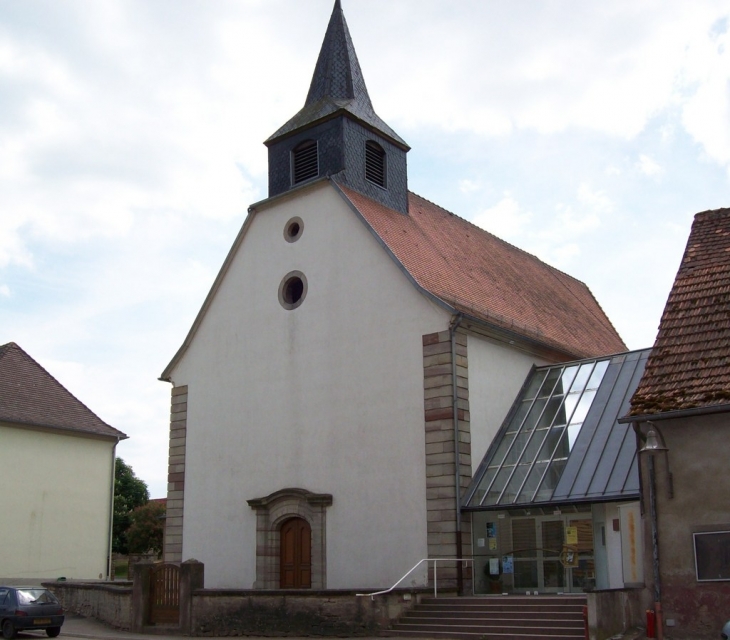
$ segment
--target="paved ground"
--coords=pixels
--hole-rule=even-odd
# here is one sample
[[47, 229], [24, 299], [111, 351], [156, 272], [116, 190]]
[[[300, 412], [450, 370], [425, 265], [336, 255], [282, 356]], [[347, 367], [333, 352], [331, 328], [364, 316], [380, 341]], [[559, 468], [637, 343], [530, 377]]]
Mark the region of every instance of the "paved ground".
[[[73, 615], [68, 615], [62, 628], [60, 638], [80, 638], [90, 640], [181, 640], [181, 636], [173, 636], [138, 634], [127, 631], [122, 631], [108, 626], [94, 619]], [[35, 631], [17, 634], [18, 640], [37, 640], [41, 638], [48, 640], [44, 631]], [[311, 638], [287, 638], [287, 640], [311, 640]], [[360, 638], [356, 640], [383, 640], [381, 639], [373, 639]], [[272, 640], [269, 638], [263, 638], [259, 640]], [[250, 637], [246, 640], [258, 640]]]
[[[80, 638], [91, 640], [174, 640], [180, 640], [180, 636], [170, 636], [138, 634], [127, 631], [122, 631], [108, 626], [92, 618], [86, 618], [75, 615], [67, 615], [59, 637]], [[18, 640], [35, 640], [42, 638], [48, 640], [44, 631], [35, 631], [17, 634]]]
[[[73, 615], [68, 615], [62, 629], [60, 638], [78, 638], [90, 640], [180, 640], [180, 636], [166, 636], [160, 635], [138, 634], [127, 631], [122, 631], [108, 626], [94, 619]], [[41, 638], [47, 638], [45, 632], [38, 631], [17, 634], [18, 640], [37, 640]], [[626, 633], [621, 639], [620, 635], [616, 640], [638, 640], [646, 637], [638, 631]], [[294, 638], [287, 638], [287, 640], [311, 640], [311, 638], [306, 639]], [[377, 640], [373, 639], [359, 638], [356, 640]], [[250, 636], [247, 640], [257, 640]], [[269, 638], [260, 640], [272, 640]]]

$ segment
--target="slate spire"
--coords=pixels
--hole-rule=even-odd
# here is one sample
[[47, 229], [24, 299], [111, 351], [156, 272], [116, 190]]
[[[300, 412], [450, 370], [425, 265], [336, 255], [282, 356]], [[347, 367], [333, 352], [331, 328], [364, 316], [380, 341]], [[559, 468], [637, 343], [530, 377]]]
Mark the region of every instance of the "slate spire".
[[336, 0], [303, 108], [265, 142], [269, 157], [269, 197], [274, 197], [318, 179], [329, 178], [391, 208], [404, 214], [408, 213], [407, 154], [410, 148], [374, 111], [342, 9], [341, 0]]
[[320, 100], [328, 98], [335, 100], [354, 100], [365, 110], [373, 110], [362, 73], [341, 6], [340, 0], [336, 0], [334, 9], [331, 17], [317, 62], [305, 105], [308, 106]]
[[405, 150], [409, 149], [407, 143], [386, 124], [374, 111], [344, 15], [340, 0], [336, 0], [315, 68], [310, 87], [304, 107], [290, 120], [267, 140], [267, 144], [306, 126], [344, 111], [380, 133]]

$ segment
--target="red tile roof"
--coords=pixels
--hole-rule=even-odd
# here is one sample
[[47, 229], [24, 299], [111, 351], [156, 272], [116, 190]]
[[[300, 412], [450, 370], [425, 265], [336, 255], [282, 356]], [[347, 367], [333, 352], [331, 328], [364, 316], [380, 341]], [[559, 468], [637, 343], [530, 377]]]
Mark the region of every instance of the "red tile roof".
[[67, 390], [51, 375], [16, 344], [11, 342], [0, 347], [0, 421], [14, 424], [45, 427], [124, 439], [128, 436], [104, 422]]
[[627, 351], [626, 346], [586, 285], [463, 219], [413, 193], [409, 193], [409, 216], [394, 211], [346, 187], [338, 185], [352, 204], [421, 287], [459, 311], [563, 351], [575, 357], [589, 357]]
[[631, 415], [650, 415], [665, 412], [730, 404], [730, 208], [698, 213], [695, 218], [682, 261], [663, 313], [657, 338], [643, 378], [632, 400]]

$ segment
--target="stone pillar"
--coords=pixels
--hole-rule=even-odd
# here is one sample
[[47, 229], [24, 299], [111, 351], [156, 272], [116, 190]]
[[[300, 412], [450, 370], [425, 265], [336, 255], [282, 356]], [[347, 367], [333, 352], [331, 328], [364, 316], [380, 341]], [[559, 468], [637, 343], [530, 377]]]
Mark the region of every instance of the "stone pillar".
[[195, 590], [204, 588], [204, 564], [191, 558], [180, 565], [179, 587], [180, 593], [180, 629], [183, 634], [188, 635], [192, 635], [194, 621], [193, 598], [193, 594]]
[[141, 633], [149, 618], [150, 582], [150, 576], [153, 565], [151, 561], [141, 561], [133, 566], [132, 614], [132, 632]]
[[171, 389], [171, 405], [169, 451], [168, 482], [163, 557], [165, 562], [173, 563], [182, 561], [182, 546], [184, 503], [187, 413], [188, 391], [188, 386], [181, 386]]
[[[427, 508], [428, 558], [457, 558], [457, 500], [468, 486], [471, 479], [471, 456], [468, 387], [467, 335], [456, 332], [456, 381], [453, 374], [451, 335], [449, 330], [422, 336], [424, 376]], [[448, 588], [457, 588], [457, 564], [439, 563], [438, 585]], [[471, 518], [461, 518], [462, 557], [471, 557]], [[456, 446], [454, 430], [453, 386], [455, 382], [457, 393], [459, 496], [456, 489]], [[464, 575], [467, 579], [471, 574], [470, 567], [464, 564]]]

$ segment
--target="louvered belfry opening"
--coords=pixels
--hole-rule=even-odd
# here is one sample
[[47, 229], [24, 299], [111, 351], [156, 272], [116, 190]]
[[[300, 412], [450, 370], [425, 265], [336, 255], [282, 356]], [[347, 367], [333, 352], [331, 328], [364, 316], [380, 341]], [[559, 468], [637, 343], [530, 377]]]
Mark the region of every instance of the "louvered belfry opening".
[[292, 152], [292, 181], [294, 185], [315, 178], [319, 175], [318, 146], [316, 140], [307, 140], [298, 145]]
[[367, 180], [381, 187], [386, 188], [386, 155], [384, 150], [380, 145], [373, 141], [367, 141], [365, 147], [365, 174]]

